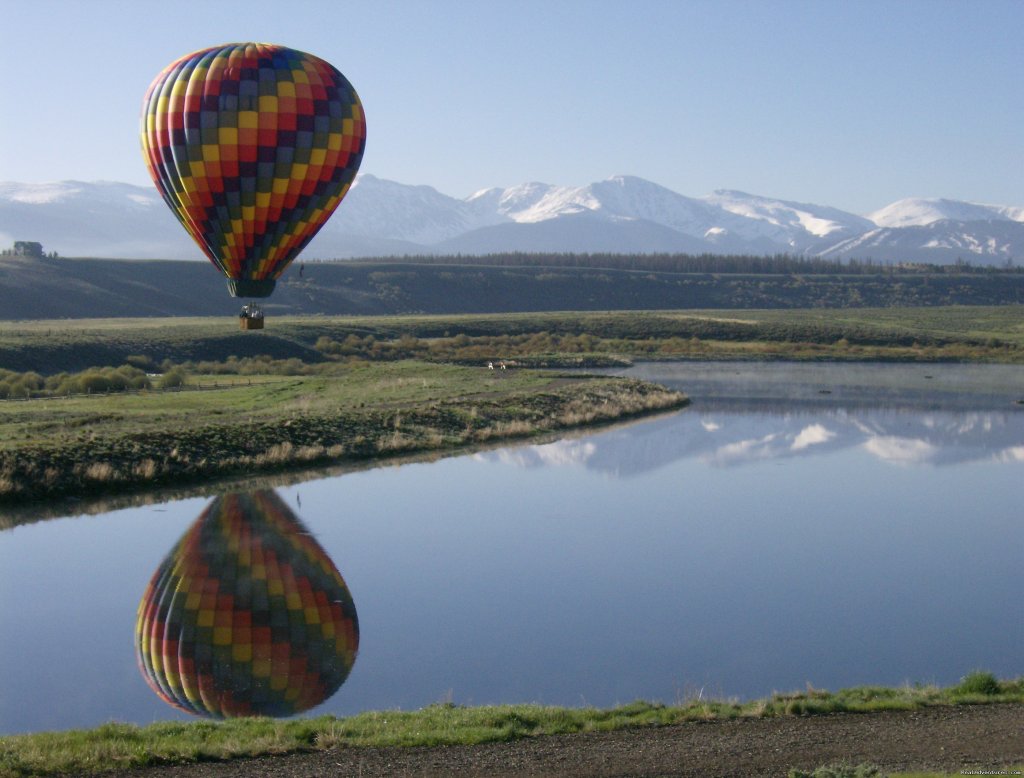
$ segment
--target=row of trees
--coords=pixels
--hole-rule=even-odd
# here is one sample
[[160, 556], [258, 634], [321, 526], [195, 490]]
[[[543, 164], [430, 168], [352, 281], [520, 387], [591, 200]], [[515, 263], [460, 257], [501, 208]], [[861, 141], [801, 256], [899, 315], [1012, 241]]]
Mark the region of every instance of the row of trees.
[[424, 255], [381, 257], [357, 261], [371, 263], [397, 263], [439, 265], [476, 265], [502, 267], [601, 268], [642, 271], [692, 273], [800, 274], [861, 275], [870, 274], [942, 274], [1023, 272], [1011, 259], [1002, 267], [974, 265], [968, 260], [960, 260], [951, 265], [920, 263], [899, 263], [852, 259], [844, 260], [781, 254], [770, 255], [668, 254], [556, 253], [509, 252], [483, 255], [454, 255], [440, 256]]

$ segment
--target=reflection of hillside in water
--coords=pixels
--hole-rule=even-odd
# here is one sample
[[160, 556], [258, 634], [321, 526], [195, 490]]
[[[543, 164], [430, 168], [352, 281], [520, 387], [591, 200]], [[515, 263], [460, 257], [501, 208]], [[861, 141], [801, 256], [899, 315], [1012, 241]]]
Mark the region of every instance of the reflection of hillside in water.
[[579, 465], [607, 474], [629, 476], [651, 471], [678, 460], [696, 459], [718, 468], [758, 462], [808, 457], [858, 447], [883, 461], [905, 465], [945, 465], [990, 461], [1024, 461], [1024, 412], [923, 410], [834, 407], [826, 408], [780, 402], [745, 403], [708, 402], [668, 417], [577, 439], [565, 439], [544, 445], [499, 450], [478, 456], [528, 467], [537, 466]]

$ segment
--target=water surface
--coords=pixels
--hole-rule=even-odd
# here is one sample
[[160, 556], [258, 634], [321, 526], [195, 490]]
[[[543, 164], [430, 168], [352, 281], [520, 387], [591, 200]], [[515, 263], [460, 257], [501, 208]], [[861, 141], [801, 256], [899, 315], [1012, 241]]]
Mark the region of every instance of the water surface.
[[[433, 462], [382, 467], [277, 489], [276, 494], [343, 576], [358, 615], [358, 657], [340, 689], [309, 714], [417, 707], [440, 701], [473, 704], [514, 702], [606, 706], [642, 698], [672, 702], [697, 695], [748, 698], [811, 685], [833, 689], [862, 683], [952, 682], [976, 667], [1014, 678], [1023, 672], [1024, 525], [1020, 511], [1024, 456], [1024, 370], [1006, 367], [713, 365], [641, 366], [631, 372], [677, 384], [694, 398], [693, 406], [676, 414], [536, 445], [511, 446]], [[0, 733], [91, 726], [112, 719], [137, 722], [189, 717], [152, 691], [135, 655], [137, 609], [154, 573], [213, 501], [197, 498], [106, 513], [45, 521], [0, 532]]]

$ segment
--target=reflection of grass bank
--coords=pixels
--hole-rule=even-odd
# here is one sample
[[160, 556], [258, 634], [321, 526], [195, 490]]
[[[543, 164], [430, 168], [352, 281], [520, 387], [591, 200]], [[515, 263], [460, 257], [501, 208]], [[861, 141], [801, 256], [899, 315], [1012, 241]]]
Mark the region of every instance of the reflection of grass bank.
[[0, 776], [79, 774], [152, 765], [194, 762], [344, 747], [365, 747], [463, 745], [510, 741], [531, 736], [574, 733], [736, 718], [825, 715], [840, 712], [866, 713], [974, 703], [1024, 703], [1024, 679], [998, 682], [987, 673], [974, 673], [957, 686], [941, 689], [932, 686], [858, 687], [833, 693], [814, 690], [745, 703], [697, 700], [670, 706], [641, 702], [606, 710], [517, 705], [464, 707], [448, 704], [433, 705], [416, 712], [387, 711], [365, 713], [341, 719], [330, 716], [293, 720], [239, 719], [224, 722], [160, 723], [143, 727], [111, 723], [93, 730], [0, 737]]
[[72, 495], [112, 493], [247, 474], [451, 448], [500, 439], [517, 438], [594, 423], [602, 423], [685, 404], [684, 396], [651, 384], [625, 379], [571, 377], [526, 370], [490, 371], [485, 369], [409, 362], [348, 366], [328, 374], [278, 377], [274, 379], [222, 376], [204, 381], [208, 389], [9, 402], [0, 407], [0, 499], [10, 503]]

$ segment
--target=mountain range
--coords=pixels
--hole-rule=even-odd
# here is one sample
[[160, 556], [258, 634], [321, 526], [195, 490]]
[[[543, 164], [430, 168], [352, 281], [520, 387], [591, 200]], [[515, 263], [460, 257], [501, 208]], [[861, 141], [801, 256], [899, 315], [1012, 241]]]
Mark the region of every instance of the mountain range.
[[[781, 254], [947, 264], [963, 260], [978, 265], [999, 265], [1024, 258], [1024, 207], [979, 204], [957, 200], [906, 198], [863, 216], [832, 207], [777, 199], [724, 189], [694, 199], [638, 177], [618, 176], [584, 186], [570, 187], [535, 183], [483, 190], [463, 199], [449, 197], [428, 186], [411, 186], [362, 174], [340, 207], [303, 254], [307, 259], [521, 252]], [[7, 247], [17, 240], [36, 241], [64, 256], [154, 259], [202, 259], [201, 253], [184, 232], [154, 188], [115, 182], [64, 181], [44, 184], [0, 183], [0, 246]]]

